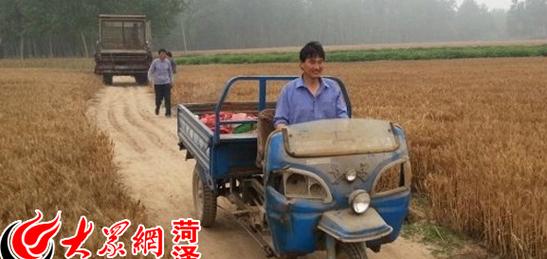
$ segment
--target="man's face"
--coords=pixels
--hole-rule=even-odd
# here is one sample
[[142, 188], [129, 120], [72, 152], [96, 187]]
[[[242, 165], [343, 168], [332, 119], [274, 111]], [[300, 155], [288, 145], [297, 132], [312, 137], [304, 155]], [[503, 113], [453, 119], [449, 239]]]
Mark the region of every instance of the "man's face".
[[159, 54], [159, 58], [162, 60], [164, 60], [167, 56], [165, 52], [160, 52]]
[[308, 58], [303, 62], [300, 63], [300, 66], [303, 71], [304, 75], [309, 77], [312, 78], [319, 78], [322, 74], [324, 66], [324, 62], [323, 58], [319, 57], [311, 57], [313, 58]]

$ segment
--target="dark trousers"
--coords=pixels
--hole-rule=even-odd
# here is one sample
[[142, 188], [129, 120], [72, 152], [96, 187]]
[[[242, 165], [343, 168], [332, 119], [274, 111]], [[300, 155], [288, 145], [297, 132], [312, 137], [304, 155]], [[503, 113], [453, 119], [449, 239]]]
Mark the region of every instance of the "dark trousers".
[[162, 84], [160, 85], [154, 85], [155, 92], [155, 96], [156, 110], [158, 112], [160, 108], [163, 99], [164, 101], [165, 99], [165, 106], [166, 110], [165, 114], [167, 115], [171, 115], [171, 85], [169, 84]]

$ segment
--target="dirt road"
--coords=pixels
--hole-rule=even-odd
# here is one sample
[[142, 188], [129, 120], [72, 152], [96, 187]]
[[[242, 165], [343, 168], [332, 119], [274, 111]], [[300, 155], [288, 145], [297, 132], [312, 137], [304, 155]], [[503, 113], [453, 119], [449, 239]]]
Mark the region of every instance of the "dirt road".
[[[149, 88], [134, 86], [131, 79], [122, 78], [115, 81], [115, 86], [106, 87], [99, 92], [89, 109], [89, 116], [95, 119], [99, 127], [109, 134], [115, 145], [115, 162], [119, 165], [121, 174], [131, 196], [145, 205], [151, 224], [162, 224], [166, 233], [166, 255], [170, 250], [170, 221], [182, 217], [191, 217], [192, 206], [191, 180], [194, 161], [184, 161], [184, 152], [178, 151], [176, 131], [176, 119], [153, 114], [153, 95]], [[227, 259], [258, 258], [265, 258], [263, 252], [251, 237], [235, 223], [229, 220], [224, 210], [220, 209], [217, 218], [217, 224], [211, 229], [203, 229], [199, 234], [199, 251], [203, 254], [203, 258], [223, 258]], [[375, 254], [368, 249], [369, 258], [433, 258], [424, 245], [400, 238], [394, 243], [383, 247], [381, 253]], [[322, 254], [314, 254], [304, 258], [323, 258]]]

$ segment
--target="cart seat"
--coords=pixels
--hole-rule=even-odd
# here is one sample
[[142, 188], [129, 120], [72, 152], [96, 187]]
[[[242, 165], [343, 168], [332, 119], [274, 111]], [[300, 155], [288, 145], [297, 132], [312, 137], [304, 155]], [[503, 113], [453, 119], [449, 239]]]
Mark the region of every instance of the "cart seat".
[[259, 169], [263, 167], [265, 149], [267, 139], [270, 133], [274, 131], [274, 127], [273, 120], [275, 113], [275, 109], [265, 109], [258, 113], [257, 124], [257, 152], [256, 165]]

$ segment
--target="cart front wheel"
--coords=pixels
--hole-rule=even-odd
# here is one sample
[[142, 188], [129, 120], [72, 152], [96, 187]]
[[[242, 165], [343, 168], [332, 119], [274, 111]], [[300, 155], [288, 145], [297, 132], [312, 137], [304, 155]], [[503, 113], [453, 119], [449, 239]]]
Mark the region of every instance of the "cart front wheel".
[[362, 243], [338, 243], [336, 250], [336, 258], [339, 259], [367, 259], [366, 250]]
[[217, 203], [216, 195], [214, 193], [203, 181], [200, 176], [201, 167], [196, 164], [193, 174], [193, 195], [194, 211], [195, 215], [201, 222], [201, 226], [205, 227], [209, 227], [213, 226], [216, 217]]

